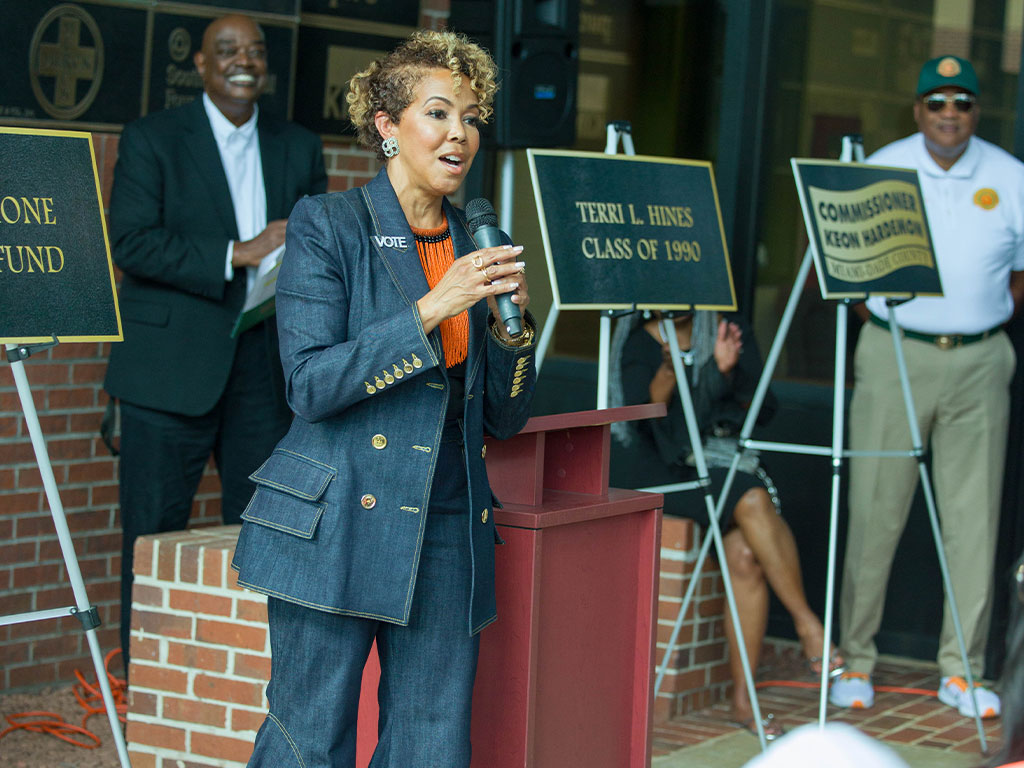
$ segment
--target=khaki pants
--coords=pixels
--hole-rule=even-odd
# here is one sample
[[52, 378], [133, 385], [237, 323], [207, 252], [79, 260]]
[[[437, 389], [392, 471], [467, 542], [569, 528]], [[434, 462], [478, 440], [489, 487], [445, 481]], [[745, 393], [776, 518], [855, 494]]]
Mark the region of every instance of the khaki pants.
[[[932, 478], [945, 550], [973, 675], [981, 676], [990, 615], [993, 560], [997, 533], [1009, 409], [1008, 388], [1016, 363], [1014, 350], [1004, 332], [988, 339], [946, 351], [928, 342], [906, 339], [902, 342], [922, 441], [932, 449]], [[905, 524], [919, 476], [916, 459], [863, 457], [851, 459], [849, 503], [850, 518], [840, 604], [841, 647], [851, 671], [871, 674], [877, 657], [874, 639], [882, 619], [885, 593], [893, 557]], [[855, 450], [909, 450], [912, 446], [890, 332], [868, 323], [862, 330], [855, 356], [855, 387], [850, 413], [850, 447]], [[963, 666], [947, 600], [943, 617], [938, 660], [942, 676], [963, 675]], [[915, 534], [931, 538], [930, 530], [923, 529]]]

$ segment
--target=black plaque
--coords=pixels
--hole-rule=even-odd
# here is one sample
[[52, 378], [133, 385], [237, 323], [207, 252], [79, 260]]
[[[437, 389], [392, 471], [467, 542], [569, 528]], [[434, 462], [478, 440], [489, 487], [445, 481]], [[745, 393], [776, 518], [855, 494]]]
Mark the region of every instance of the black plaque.
[[0, 121], [43, 125], [57, 123], [122, 124], [139, 116], [142, 100], [147, 10], [84, 2], [58, 4], [52, 0], [0, 0], [4, 44], [0, 48], [0, 67], [3, 73], [3, 86], [0, 90]]
[[707, 162], [650, 157], [529, 149], [528, 156], [556, 306], [562, 309], [609, 309], [628, 308], [675, 309], [690, 308], [736, 310], [735, 295], [711, 165]]
[[299, 32], [298, 49], [301, 53], [296, 68], [296, 82], [302, 83], [302, 88], [297, 89], [293, 111], [295, 121], [320, 135], [354, 135], [348, 118], [345, 97], [351, 77], [374, 60], [393, 50], [401, 42], [401, 38], [363, 34], [354, 32], [303, 26]]
[[418, 27], [420, 3], [416, 0], [301, 0], [301, 9], [303, 13], [309, 13], [334, 16], [341, 18], [362, 20]]
[[[202, 36], [213, 17], [176, 14], [156, 13], [154, 17], [148, 107], [150, 113], [191, 102], [202, 94], [203, 84], [193, 62], [193, 54], [201, 48]], [[291, 74], [293, 39], [293, 27], [263, 23], [261, 25], [266, 37], [268, 57], [268, 86], [259, 101], [260, 109], [280, 119], [288, 119], [288, 93]]]
[[[216, 8], [218, 17], [227, 9], [238, 11], [256, 13], [271, 13], [289, 15], [296, 15], [298, 11], [299, 0], [218, 0], [212, 3], [208, 0], [173, 0], [174, 4], [194, 5], [206, 8]], [[169, 4], [167, 2], [162, 3], [158, 0], [157, 6]]]
[[95, 159], [89, 133], [0, 127], [0, 167], [4, 168], [0, 205], [0, 343], [43, 341], [55, 335], [61, 341], [121, 341], [122, 333]]
[[866, 298], [869, 294], [891, 296], [942, 295], [941, 281], [934, 259], [929, 227], [917, 174], [914, 170], [829, 161], [795, 158], [791, 160], [823, 299]]

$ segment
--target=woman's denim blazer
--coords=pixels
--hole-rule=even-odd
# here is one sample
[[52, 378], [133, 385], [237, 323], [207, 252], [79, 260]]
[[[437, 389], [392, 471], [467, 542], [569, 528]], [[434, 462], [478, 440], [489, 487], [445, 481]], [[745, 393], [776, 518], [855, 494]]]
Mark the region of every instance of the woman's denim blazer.
[[[301, 199], [289, 219], [284, 260], [277, 286], [277, 320], [288, 401], [295, 414], [293, 424], [267, 461], [250, 476], [258, 487], [242, 517], [244, 521], [232, 563], [244, 587], [320, 610], [403, 624], [408, 623], [435, 465], [449, 394], [438, 329], [425, 334], [415, 302], [429, 291], [411, 232], [385, 170], [363, 188]], [[472, 551], [473, 583], [467, 630], [475, 633], [495, 619], [494, 549], [497, 538], [484, 459], [483, 433], [502, 439], [515, 435], [527, 421], [535, 376], [533, 347], [513, 348], [499, 343], [488, 330], [489, 312], [485, 301], [471, 307], [464, 410], [469, 495], [466, 535]], [[443, 200], [457, 258], [476, 249], [461, 212]]]

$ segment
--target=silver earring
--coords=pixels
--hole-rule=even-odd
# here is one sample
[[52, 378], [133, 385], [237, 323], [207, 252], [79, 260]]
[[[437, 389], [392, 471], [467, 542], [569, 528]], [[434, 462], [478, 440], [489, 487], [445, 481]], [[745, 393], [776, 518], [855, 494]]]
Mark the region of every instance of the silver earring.
[[389, 137], [382, 142], [382, 150], [386, 158], [391, 158], [399, 154], [400, 149], [396, 137]]

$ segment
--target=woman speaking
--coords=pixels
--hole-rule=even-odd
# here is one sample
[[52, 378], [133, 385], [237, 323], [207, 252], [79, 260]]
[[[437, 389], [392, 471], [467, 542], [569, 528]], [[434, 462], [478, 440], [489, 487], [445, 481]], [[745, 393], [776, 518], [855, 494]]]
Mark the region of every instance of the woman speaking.
[[495, 620], [493, 502], [485, 470], [483, 434], [507, 439], [521, 429], [528, 417], [534, 378], [532, 316], [523, 317], [524, 333], [512, 338], [497, 317], [495, 295], [510, 292], [521, 313], [529, 301], [520, 247], [476, 248], [461, 212], [445, 197], [458, 191], [479, 148], [479, 126], [492, 112], [496, 67], [485, 51], [458, 34], [422, 31], [351, 79], [348, 103], [360, 141], [386, 164], [366, 187], [300, 200], [288, 221], [285, 257], [277, 287], [277, 316], [288, 401], [295, 414], [292, 428], [252, 478], [259, 487], [247, 509], [233, 562], [241, 585], [267, 594], [272, 659], [268, 715], [258, 734], [249, 766], [335, 768], [355, 763], [356, 721], [362, 670], [374, 640], [381, 663], [379, 738], [372, 767], [469, 766], [471, 701], [481, 629]]

